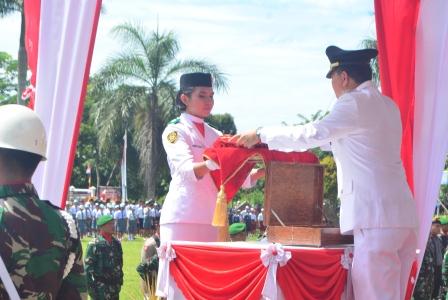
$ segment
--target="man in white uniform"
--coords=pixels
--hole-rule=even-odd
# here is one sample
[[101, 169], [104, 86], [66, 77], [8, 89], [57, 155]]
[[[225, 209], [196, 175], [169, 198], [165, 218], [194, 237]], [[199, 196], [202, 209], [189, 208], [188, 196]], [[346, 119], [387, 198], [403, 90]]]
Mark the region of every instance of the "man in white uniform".
[[337, 164], [339, 195], [341, 202], [340, 217], [341, 233], [354, 233], [355, 251], [352, 274], [355, 299], [365, 300], [374, 299], [404, 299], [404, 297], [412, 263], [415, 258], [417, 221], [415, 205], [412, 194], [408, 186], [400, 155], [402, 131], [400, 112], [396, 105], [390, 98], [383, 96], [371, 82], [372, 73], [369, 61], [377, 55], [377, 49], [346, 51], [331, 45], [325, 50], [331, 64], [327, 77], [332, 79], [332, 86], [338, 100], [329, 114], [319, 121], [299, 126], [265, 127], [234, 137], [238, 144], [250, 147], [260, 142], [268, 144], [269, 148], [284, 151], [298, 151], [330, 144]]

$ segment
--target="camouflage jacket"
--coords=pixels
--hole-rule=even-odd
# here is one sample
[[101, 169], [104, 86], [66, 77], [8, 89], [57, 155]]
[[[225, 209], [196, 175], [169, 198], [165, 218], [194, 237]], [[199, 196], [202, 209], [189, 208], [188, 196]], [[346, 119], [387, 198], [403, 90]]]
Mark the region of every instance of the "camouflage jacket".
[[430, 300], [433, 291], [434, 285], [435, 262], [433, 245], [430, 241], [430, 238], [428, 240], [422, 263], [418, 277], [413, 294], [413, 300]]
[[111, 244], [100, 235], [89, 243], [85, 259], [85, 267], [87, 278], [88, 291], [90, 296], [94, 299], [115, 299], [119, 294], [123, 280], [123, 273], [122, 269], [123, 263], [123, 254], [121, 244], [117, 239], [113, 238]]
[[[0, 185], [0, 254], [16, 287], [21, 299], [87, 299], [85, 275], [82, 262], [82, 249], [80, 240], [70, 238], [69, 228], [59, 209], [46, 201], [41, 201], [31, 183], [11, 185]], [[63, 279], [64, 270], [71, 252], [75, 254], [74, 264], [69, 274]], [[7, 292], [0, 281], [0, 299], [8, 299]]]
[[441, 295], [441, 299], [445, 300], [448, 296], [448, 251], [445, 251], [443, 264], [442, 267], [442, 282]]

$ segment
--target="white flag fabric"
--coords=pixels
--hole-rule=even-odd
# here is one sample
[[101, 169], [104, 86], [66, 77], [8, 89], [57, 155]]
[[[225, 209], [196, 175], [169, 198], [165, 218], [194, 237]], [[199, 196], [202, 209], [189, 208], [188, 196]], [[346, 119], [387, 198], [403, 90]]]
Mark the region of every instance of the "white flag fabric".
[[48, 146], [46, 163], [41, 163], [32, 179], [41, 199], [45, 199], [60, 207], [64, 207], [67, 191], [69, 185], [83, 107], [84, 97], [90, 69], [90, 65], [101, 3], [101, 0], [41, 0], [39, 38], [36, 81], [36, 91], [34, 109], [41, 118], [47, 132]]
[[415, 84], [414, 131], [413, 147], [414, 151], [414, 192], [420, 223], [418, 242], [420, 251], [419, 263], [422, 261], [435, 208], [437, 202], [444, 164], [448, 150], [448, 120], [447, 116], [448, 110], [448, 0], [420, 0], [419, 20], [417, 24], [416, 39]]

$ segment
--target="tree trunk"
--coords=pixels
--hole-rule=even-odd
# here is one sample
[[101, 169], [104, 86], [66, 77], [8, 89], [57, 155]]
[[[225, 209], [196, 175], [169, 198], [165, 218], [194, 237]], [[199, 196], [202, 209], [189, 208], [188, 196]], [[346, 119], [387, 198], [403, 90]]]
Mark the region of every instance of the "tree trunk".
[[18, 55], [18, 79], [17, 100], [17, 104], [25, 104], [21, 97], [23, 92], [26, 88], [27, 66], [28, 62], [27, 59], [27, 55], [25, 47], [25, 20], [23, 4], [22, 2], [21, 17], [21, 28], [19, 48]]
[[150, 154], [147, 163], [147, 167], [145, 171], [146, 191], [146, 195], [148, 199], [154, 199], [156, 195], [156, 184], [157, 180], [156, 176], [157, 162], [157, 129], [157, 97], [154, 92], [149, 97], [150, 103], [149, 116], [148, 124], [150, 128], [149, 129], [148, 145]]
[[99, 191], [100, 181], [99, 164], [99, 160], [98, 149], [96, 149], [95, 160], [95, 166], [96, 184], [96, 191], [97, 195], [96, 195], [98, 199], [100, 198]]

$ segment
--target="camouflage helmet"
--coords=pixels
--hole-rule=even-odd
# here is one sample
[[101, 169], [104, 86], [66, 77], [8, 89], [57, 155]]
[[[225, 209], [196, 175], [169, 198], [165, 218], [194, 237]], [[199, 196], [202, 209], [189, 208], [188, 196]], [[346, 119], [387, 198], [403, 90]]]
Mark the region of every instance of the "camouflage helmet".
[[34, 111], [24, 106], [15, 104], [11, 104], [0, 106], [0, 119], [2, 123], [0, 127], [0, 148], [18, 150], [36, 154], [42, 157], [42, 160], [46, 160], [46, 146], [47, 146], [45, 129], [42, 122]]

